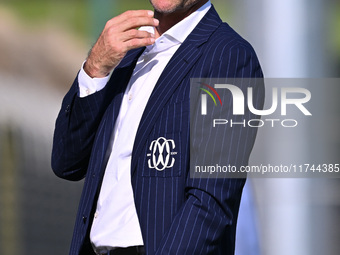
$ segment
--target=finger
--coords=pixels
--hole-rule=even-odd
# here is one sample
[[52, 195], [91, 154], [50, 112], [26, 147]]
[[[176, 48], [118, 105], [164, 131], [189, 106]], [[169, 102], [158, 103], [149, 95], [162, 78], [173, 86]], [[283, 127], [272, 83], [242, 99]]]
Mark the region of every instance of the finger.
[[132, 29], [123, 33], [120, 39], [123, 42], [125, 42], [132, 39], [137, 38], [141, 39], [146, 38], [153, 38], [154, 36], [155, 35], [146, 31], [136, 30], [137, 29]]
[[150, 26], [157, 27], [159, 23], [160, 22], [156, 19], [149, 17], [133, 17], [121, 23], [117, 24], [118, 27], [119, 25], [119, 30], [124, 31], [130, 30], [131, 29], [138, 28], [142, 26]]
[[151, 45], [155, 42], [155, 38], [136, 38], [129, 40], [124, 43], [128, 51], [129, 50], [130, 50], [146, 46]]
[[107, 25], [112, 26], [110, 25], [115, 25], [119, 24], [124, 23], [130, 19], [132, 18], [141, 17], [146, 17], [151, 18], [154, 16], [154, 12], [149, 10], [129, 10], [131, 11], [127, 11], [113, 18], [107, 22]]
[[118, 22], [122, 22], [130, 19], [136, 17], [151, 17], [151, 19], [154, 15], [154, 12], [150, 10], [130, 10], [123, 13], [116, 17]]

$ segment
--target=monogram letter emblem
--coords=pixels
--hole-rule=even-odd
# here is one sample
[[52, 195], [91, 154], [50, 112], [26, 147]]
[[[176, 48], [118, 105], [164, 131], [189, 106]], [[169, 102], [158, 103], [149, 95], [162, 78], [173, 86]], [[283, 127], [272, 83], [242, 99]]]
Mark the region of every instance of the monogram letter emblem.
[[163, 137], [159, 137], [158, 139], [151, 142], [149, 149], [151, 153], [146, 154], [149, 158], [150, 156], [152, 158], [148, 159], [148, 167], [160, 171], [173, 167], [174, 163], [175, 163], [175, 159], [176, 158], [172, 157], [178, 153], [171, 150], [175, 149], [175, 144], [174, 140], [170, 139], [167, 139]]

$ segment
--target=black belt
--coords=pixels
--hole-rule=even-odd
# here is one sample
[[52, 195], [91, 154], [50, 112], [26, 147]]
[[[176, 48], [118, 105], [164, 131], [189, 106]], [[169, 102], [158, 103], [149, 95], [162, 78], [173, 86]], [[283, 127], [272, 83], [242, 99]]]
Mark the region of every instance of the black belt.
[[116, 248], [107, 252], [103, 253], [99, 253], [102, 255], [145, 255], [145, 251], [144, 246], [130, 246], [132, 247], [122, 248]]

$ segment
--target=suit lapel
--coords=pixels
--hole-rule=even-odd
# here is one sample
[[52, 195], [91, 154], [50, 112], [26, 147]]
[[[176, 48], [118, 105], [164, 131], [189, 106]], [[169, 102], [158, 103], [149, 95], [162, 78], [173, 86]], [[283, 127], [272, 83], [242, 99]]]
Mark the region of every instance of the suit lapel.
[[152, 130], [152, 128], [162, 110], [176, 89], [202, 54], [202, 49], [201, 45], [205, 43], [221, 23], [222, 22], [213, 6], [208, 12], [193, 31], [178, 49], [163, 71], [151, 95], [144, 112], [137, 132], [132, 155], [131, 175], [133, 175], [135, 171], [138, 157], [145, 146], [146, 141], [149, 134]]

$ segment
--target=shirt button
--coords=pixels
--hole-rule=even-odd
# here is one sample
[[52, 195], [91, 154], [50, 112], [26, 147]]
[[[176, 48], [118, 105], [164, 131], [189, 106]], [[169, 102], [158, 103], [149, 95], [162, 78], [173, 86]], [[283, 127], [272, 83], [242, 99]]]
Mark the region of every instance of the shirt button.
[[86, 89], [86, 94], [89, 95], [91, 93], [89, 89]]
[[98, 213], [97, 211], [94, 215], [94, 218], [97, 218], [98, 217]]
[[129, 101], [131, 101], [133, 97], [131, 93], [129, 96]]

